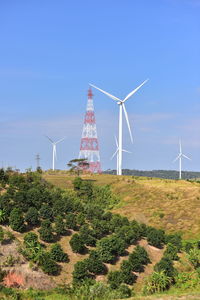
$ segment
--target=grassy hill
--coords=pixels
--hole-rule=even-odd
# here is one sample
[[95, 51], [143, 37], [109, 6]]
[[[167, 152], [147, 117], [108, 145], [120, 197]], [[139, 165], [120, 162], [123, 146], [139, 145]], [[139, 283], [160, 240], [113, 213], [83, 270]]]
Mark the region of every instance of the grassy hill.
[[[101, 175], [96, 175], [84, 176], [83, 179], [91, 181], [98, 185], [103, 185], [107, 184], [111, 186], [113, 192], [120, 197], [120, 202], [114, 211], [128, 217], [130, 219], [136, 219], [137, 221], [146, 223], [156, 227], [161, 227], [169, 232], [180, 231], [185, 239], [200, 239], [200, 223], [199, 219], [200, 211], [200, 185], [198, 182], [181, 180], [173, 180], [153, 178], [143, 177], [121, 176], [103, 174]], [[46, 173], [44, 176], [45, 179], [53, 184], [62, 188], [71, 188], [74, 177], [66, 174]]]

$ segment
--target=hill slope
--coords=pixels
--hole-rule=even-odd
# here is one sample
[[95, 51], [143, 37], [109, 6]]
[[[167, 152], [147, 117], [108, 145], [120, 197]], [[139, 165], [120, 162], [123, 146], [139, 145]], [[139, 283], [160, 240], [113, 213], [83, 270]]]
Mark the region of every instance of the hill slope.
[[[196, 182], [191, 182], [183, 180], [172, 180], [153, 178], [139, 177], [125, 176], [121, 177], [113, 175], [104, 175], [95, 175], [82, 177], [84, 179], [92, 181], [96, 184], [99, 185], [109, 184], [112, 188], [113, 192], [119, 196], [121, 200], [117, 207], [113, 211], [128, 217], [130, 219], [135, 219], [138, 221], [157, 227], [161, 227], [169, 232], [178, 231], [182, 232], [184, 238], [200, 238], [200, 223], [199, 219], [200, 209], [200, 184]], [[65, 188], [72, 187], [72, 182], [75, 177], [64, 174], [49, 175], [47, 172], [44, 176], [46, 180], [60, 187]]]

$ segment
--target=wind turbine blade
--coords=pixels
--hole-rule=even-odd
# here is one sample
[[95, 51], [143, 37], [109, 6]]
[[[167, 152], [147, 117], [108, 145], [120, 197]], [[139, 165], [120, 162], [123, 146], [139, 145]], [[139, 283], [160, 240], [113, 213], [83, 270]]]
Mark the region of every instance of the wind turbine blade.
[[183, 154], [182, 155], [183, 157], [189, 160], [191, 160], [189, 157]]
[[131, 155], [132, 152], [122, 149], [123, 152], [130, 153]]
[[115, 137], [115, 141], [117, 149], [119, 147], [118, 142], [116, 136]]
[[149, 79], [146, 80], [140, 85], [126, 96], [123, 101], [123, 102], [127, 101], [130, 97], [138, 91]]
[[173, 163], [177, 161], [181, 156], [181, 154], [179, 154], [175, 159], [174, 161], [173, 159]]
[[117, 153], [119, 149], [117, 147], [117, 149], [114, 153], [111, 158], [111, 160], [114, 158]]
[[182, 149], [181, 140], [179, 140], [179, 145], [180, 153], [182, 153]]
[[50, 139], [48, 140], [52, 143], [54, 143], [52, 139], [46, 135], [44, 136], [48, 139]]
[[128, 116], [124, 103], [122, 103], [122, 105], [124, 112], [127, 124], [130, 136], [131, 140], [132, 144], [133, 143], [133, 139], [132, 135], [129, 121]]
[[65, 137], [61, 139], [56, 142], [55, 143], [55, 144], [59, 143], [67, 138]]
[[122, 101], [120, 99], [116, 97], [101, 89], [91, 84], [89, 85], [91, 86], [105, 94], [109, 97], [116, 101]]

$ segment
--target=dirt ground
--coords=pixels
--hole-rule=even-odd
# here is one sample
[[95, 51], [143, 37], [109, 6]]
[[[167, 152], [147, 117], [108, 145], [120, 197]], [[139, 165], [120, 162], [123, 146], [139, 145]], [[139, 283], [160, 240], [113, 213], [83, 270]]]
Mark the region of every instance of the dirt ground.
[[4, 283], [6, 286], [13, 287], [29, 288], [31, 287], [37, 289], [47, 290], [56, 287], [56, 285], [52, 279], [47, 275], [43, 273], [40, 269], [35, 269], [31, 268], [29, 262], [26, 261], [21, 254], [18, 253], [19, 242], [13, 241], [5, 244], [0, 245], [0, 265], [3, 270], [7, 271], [7, 275], [4, 279]]

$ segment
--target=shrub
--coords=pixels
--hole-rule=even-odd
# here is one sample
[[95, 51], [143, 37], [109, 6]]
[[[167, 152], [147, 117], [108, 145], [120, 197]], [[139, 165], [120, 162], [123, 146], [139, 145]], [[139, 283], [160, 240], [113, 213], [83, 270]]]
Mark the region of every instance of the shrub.
[[159, 272], [163, 271], [166, 276], [169, 277], [174, 278], [175, 274], [176, 276], [176, 271], [174, 267], [173, 268], [173, 263], [169, 258], [165, 257], [164, 257], [154, 266], [154, 270], [157, 272]]
[[128, 219], [125, 217], [120, 216], [122, 215], [117, 214], [113, 214], [111, 219], [110, 222], [110, 226], [109, 224], [110, 229], [112, 232], [116, 231], [117, 228], [120, 228], [124, 226], [129, 226], [129, 224], [130, 224]]
[[101, 220], [93, 219], [92, 222], [93, 234], [96, 237], [94, 238], [100, 239], [109, 233], [109, 228], [106, 220]]
[[123, 283], [130, 285], [131, 285], [136, 281], [137, 277], [136, 275], [131, 272], [131, 271], [127, 269], [128, 270], [124, 270], [122, 271]]
[[125, 225], [120, 228], [117, 228], [115, 231], [116, 235], [121, 238], [126, 242], [127, 246], [133, 244], [135, 244], [140, 237], [140, 234], [138, 230], [133, 230], [135, 229], [130, 226]]
[[178, 252], [180, 252], [180, 251], [182, 248], [182, 240], [180, 234], [176, 234], [178, 233], [174, 234], [166, 235], [165, 239], [165, 243], [167, 244], [170, 243], [174, 245], [175, 246], [176, 246]]
[[160, 229], [159, 230], [151, 227], [150, 226], [147, 230], [147, 240], [149, 244], [158, 248], [162, 248], [165, 241], [165, 238], [164, 231]]
[[83, 213], [79, 213], [76, 217], [76, 222], [79, 226], [83, 226], [85, 223], [85, 215]]
[[132, 271], [137, 272], [142, 272], [144, 271], [144, 267], [142, 263], [140, 258], [137, 253], [133, 251], [129, 256], [129, 260], [128, 260], [131, 266]]
[[50, 205], [45, 204], [44, 203], [41, 207], [40, 211], [39, 211], [41, 218], [49, 220], [52, 220], [53, 216], [53, 212], [51, 207], [48, 206]]
[[0, 227], [0, 242], [1, 244], [4, 238], [4, 232], [2, 227]]
[[171, 283], [171, 277], [167, 276], [164, 271], [159, 271], [161, 272], [155, 272], [150, 275], [145, 282], [144, 288], [143, 289], [143, 293], [146, 295], [163, 292], [164, 290], [168, 289]]
[[57, 216], [55, 219], [55, 225], [54, 229], [55, 231], [58, 235], [62, 235], [65, 234], [66, 230], [65, 228], [65, 224], [63, 220], [62, 216]]
[[4, 210], [5, 209], [0, 209], [0, 224], [4, 224], [6, 222], [7, 218], [6, 214]]
[[85, 211], [86, 214], [86, 218], [90, 221], [92, 221], [94, 219], [101, 220], [103, 215], [104, 211], [101, 207], [95, 204], [89, 204], [91, 205], [87, 205]]
[[194, 267], [195, 268], [199, 268], [200, 266], [200, 250], [196, 248], [192, 248], [194, 249], [190, 249], [189, 253], [187, 255], [188, 260], [189, 260]]
[[178, 251], [176, 246], [173, 244], [169, 243], [168, 245], [167, 243], [167, 247], [164, 253], [164, 257], [167, 257], [171, 260], [179, 260], [179, 258], [177, 254]]
[[34, 206], [35, 207], [39, 210], [41, 207], [42, 203], [42, 199], [40, 190], [38, 188], [32, 187], [34, 188], [29, 189], [26, 194], [27, 202], [28, 206], [30, 207]]
[[135, 250], [134, 250], [136, 254], [137, 254], [139, 259], [143, 265], [146, 265], [151, 262], [149, 258], [149, 256], [146, 250], [142, 247], [138, 245], [139, 246], [136, 246]]
[[102, 259], [103, 262], [113, 262], [114, 258], [119, 255], [121, 255], [124, 253], [126, 245], [124, 241], [120, 238], [114, 235], [111, 236], [102, 238], [102, 239], [97, 242], [97, 249], [101, 259]]
[[193, 243], [189, 242], [186, 242], [184, 246], [184, 249], [186, 253], [189, 253], [190, 250], [194, 248], [194, 247]]
[[117, 290], [119, 293], [120, 298], [124, 299], [125, 298], [130, 298], [132, 294], [131, 290], [127, 285], [121, 284]]
[[48, 220], [46, 220], [42, 222], [41, 227], [38, 231], [40, 233], [40, 237], [43, 241], [48, 242], [53, 242], [54, 239], [52, 225], [51, 227], [51, 222]]
[[89, 276], [89, 274], [87, 262], [88, 261], [84, 260], [82, 261], [78, 261], [74, 266], [74, 270], [72, 274], [73, 276], [73, 282], [75, 283], [79, 283], [79, 282], [84, 280], [88, 278]]
[[108, 278], [108, 283], [109, 283], [111, 288], [113, 289], [117, 289], [123, 282], [123, 275], [121, 271], [111, 271], [110, 273], [109, 271]]
[[32, 232], [28, 232], [24, 237], [24, 242], [26, 245], [31, 243], [36, 244], [38, 241], [38, 237], [36, 233]]
[[35, 226], [39, 224], [39, 217], [37, 209], [34, 207], [30, 207], [27, 212], [25, 216], [25, 221], [30, 225], [31, 225]]
[[41, 268], [43, 271], [43, 272], [48, 274], [49, 275], [58, 275], [59, 271], [59, 267], [54, 261], [51, 256], [51, 254], [47, 252], [43, 252], [42, 257], [40, 264]]
[[63, 251], [61, 247], [61, 245], [56, 243], [57, 244], [52, 245], [50, 252], [52, 259], [56, 261], [57, 262], [68, 262], [68, 255], [65, 253]]
[[73, 252], [82, 254], [83, 253], [85, 252], [86, 248], [82, 239], [79, 234], [74, 234], [71, 239], [70, 242], [69, 242]]
[[70, 229], [76, 230], [77, 228], [76, 220], [76, 216], [74, 214], [70, 213], [66, 216], [66, 227]]
[[22, 232], [23, 232], [25, 228], [23, 215], [21, 210], [19, 208], [15, 208], [11, 211], [10, 215], [10, 219], [9, 220], [11, 228], [15, 231]]
[[106, 272], [106, 268], [105, 265], [104, 265], [99, 257], [97, 252], [93, 250], [93, 251], [90, 252], [90, 255], [88, 259], [87, 258], [87, 263], [89, 272], [90, 272], [96, 275], [103, 274]]
[[92, 235], [94, 234], [93, 230], [90, 229], [88, 225], [89, 224], [84, 224], [86, 225], [81, 226], [79, 233], [81, 238], [87, 246], [95, 246], [96, 244], [96, 238]]

